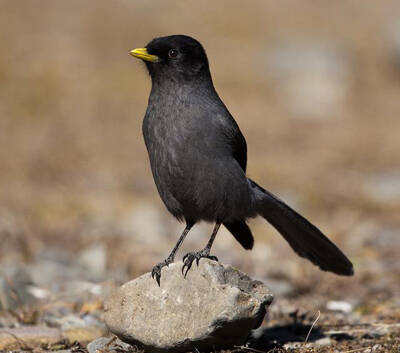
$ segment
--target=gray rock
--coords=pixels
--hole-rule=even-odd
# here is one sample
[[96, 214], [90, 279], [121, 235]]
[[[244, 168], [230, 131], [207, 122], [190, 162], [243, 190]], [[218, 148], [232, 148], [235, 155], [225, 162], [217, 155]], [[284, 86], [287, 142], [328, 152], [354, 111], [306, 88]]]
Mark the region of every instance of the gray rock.
[[203, 350], [209, 350], [243, 344], [251, 330], [259, 327], [263, 320], [268, 305], [272, 302], [273, 296], [268, 289], [262, 282], [253, 280], [245, 274], [229, 266], [225, 266], [213, 261], [202, 259], [198, 268], [195, 264], [184, 280], [181, 272], [182, 261], [163, 269], [160, 288], [149, 272], [125, 284], [114, 292], [105, 302], [105, 321], [110, 330], [124, 341], [138, 346], [152, 352], [182, 352], [196, 349]]
[[35, 301], [35, 297], [30, 293], [30, 289], [33, 283], [29, 275], [24, 269], [16, 267], [0, 267], [0, 310], [6, 310], [15, 309], [22, 306], [31, 304]]
[[390, 331], [387, 327], [383, 326], [381, 327], [377, 327], [379, 328], [368, 331], [366, 335], [367, 335], [372, 338], [375, 339], [379, 338], [386, 335], [390, 333]]
[[353, 310], [353, 306], [351, 303], [344, 301], [328, 301], [326, 304], [326, 308], [331, 311], [337, 311], [345, 313], [351, 313]]
[[68, 314], [65, 316], [57, 318], [53, 318], [53, 320], [48, 322], [51, 322], [53, 327], [58, 327], [64, 330], [65, 330], [82, 327], [99, 326], [99, 322], [88, 322], [82, 317], [78, 316], [74, 314]]
[[78, 264], [82, 267], [89, 276], [89, 279], [94, 280], [100, 280], [104, 278], [106, 270], [106, 261], [107, 257], [106, 250], [104, 244], [94, 244], [80, 253], [77, 260]]
[[288, 350], [295, 349], [296, 349], [296, 350], [301, 348], [305, 346], [304, 342], [288, 342], [283, 345], [283, 348]]
[[314, 342], [315, 345], [320, 346], [326, 346], [331, 344], [332, 342], [331, 338], [329, 337], [326, 337], [319, 339]]
[[114, 338], [104, 337], [100, 337], [91, 342], [87, 345], [87, 349], [89, 353], [107, 352], [120, 351], [128, 352], [133, 350], [133, 349], [130, 345], [125, 343], [118, 339], [114, 336]]
[[110, 343], [112, 339], [110, 338], [104, 337], [100, 337], [91, 342], [87, 345], [87, 349], [89, 353], [97, 353], [97, 350], [101, 350], [105, 347]]
[[375, 344], [372, 348], [373, 353], [374, 352], [380, 350], [382, 347], [383, 346], [379, 344]]

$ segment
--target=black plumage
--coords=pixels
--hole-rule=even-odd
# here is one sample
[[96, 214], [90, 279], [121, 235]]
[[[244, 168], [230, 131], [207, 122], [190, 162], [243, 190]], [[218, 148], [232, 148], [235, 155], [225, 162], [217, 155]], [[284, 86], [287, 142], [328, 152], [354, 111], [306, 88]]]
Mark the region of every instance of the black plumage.
[[177, 219], [185, 221], [187, 225], [177, 244], [168, 258], [153, 268], [152, 274], [159, 284], [162, 267], [174, 261], [175, 253], [192, 226], [199, 221], [215, 222], [216, 226], [209, 242], [203, 250], [185, 255], [182, 271], [188, 271], [194, 260], [198, 262], [201, 257], [216, 258], [210, 255], [210, 250], [220, 224], [224, 225], [245, 249], [253, 248], [254, 239], [246, 223], [246, 219], [260, 215], [268, 221], [280, 232], [297, 254], [308, 259], [323, 270], [343, 275], [353, 275], [353, 265], [338, 248], [313, 225], [276, 197], [246, 177], [247, 148], [245, 140], [237, 124], [218, 95], [213, 84], [205, 51], [199, 42], [188, 36], [176, 35], [153, 39], [145, 48], [132, 50], [131, 54], [144, 60], [152, 80], [152, 86], [147, 109], [143, 123], [143, 133], [155, 182], [160, 195], [167, 208]]

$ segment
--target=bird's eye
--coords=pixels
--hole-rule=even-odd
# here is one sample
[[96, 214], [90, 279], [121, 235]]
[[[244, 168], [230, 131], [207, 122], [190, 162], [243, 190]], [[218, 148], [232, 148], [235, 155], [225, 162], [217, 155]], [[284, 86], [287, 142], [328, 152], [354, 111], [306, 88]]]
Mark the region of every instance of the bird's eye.
[[178, 55], [178, 51], [175, 49], [170, 49], [168, 53], [168, 56], [171, 58], [176, 58]]

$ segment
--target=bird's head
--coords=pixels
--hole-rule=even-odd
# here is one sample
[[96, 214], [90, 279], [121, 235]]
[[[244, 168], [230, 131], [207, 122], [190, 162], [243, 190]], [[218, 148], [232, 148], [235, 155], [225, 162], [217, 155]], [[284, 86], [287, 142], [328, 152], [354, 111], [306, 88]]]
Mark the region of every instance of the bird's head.
[[142, 59], [145, 63], [153, 81], [163, 80], [176, 81], [186, 81], [194, 78], [203, 76], [209, 72], [207, 56], [201, 44], [196, 40], [188, 36], [182, 35], [174, 35], [164, 37], [156, 38], [149, 42], [145, 48], [138, 48], [131, 51], [130, 54], [137, 58]]

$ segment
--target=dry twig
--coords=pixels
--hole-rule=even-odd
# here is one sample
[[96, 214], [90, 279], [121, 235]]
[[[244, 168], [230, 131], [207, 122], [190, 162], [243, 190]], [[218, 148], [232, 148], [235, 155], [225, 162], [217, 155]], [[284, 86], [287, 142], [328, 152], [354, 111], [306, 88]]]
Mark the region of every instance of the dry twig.
[[312, 330], [316, 323], [320, 317], [320, 310], [318, 310], [316, 319], [314, 321], [312, 324], [308, 333], [305, 340], [305, 343], [307, 343]]

